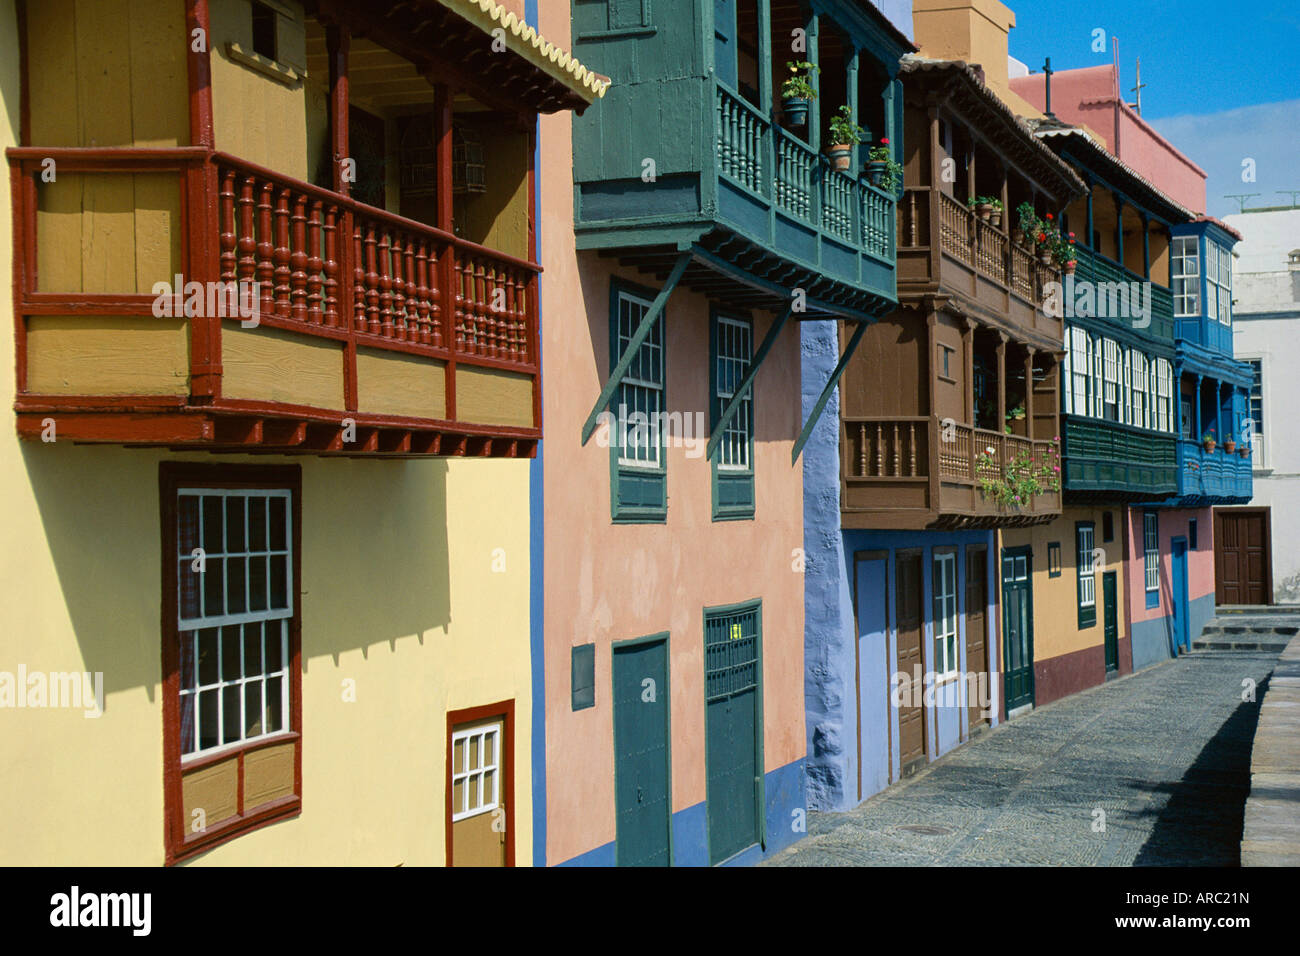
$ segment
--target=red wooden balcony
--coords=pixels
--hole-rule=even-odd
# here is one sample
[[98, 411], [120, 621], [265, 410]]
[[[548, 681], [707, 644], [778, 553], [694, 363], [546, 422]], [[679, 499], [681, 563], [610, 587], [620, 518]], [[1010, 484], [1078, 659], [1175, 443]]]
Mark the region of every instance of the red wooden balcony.
[[[20, 435], [78, 441], [347, 455], [424, 455], [531, 456], [541, 436], [537, 352], [537, 265], [211, 149], [37, 149], [8, 150], [14, 208], [18, 427]], [[207, 293], [179, 311], [155, 291], [157, 282], [173, 286], [177, 277]], [[231, 285], [242, 283], [246, 293], [242, 323]], [[42, 175], [52, 158], [58, 177], [48, 183]]]

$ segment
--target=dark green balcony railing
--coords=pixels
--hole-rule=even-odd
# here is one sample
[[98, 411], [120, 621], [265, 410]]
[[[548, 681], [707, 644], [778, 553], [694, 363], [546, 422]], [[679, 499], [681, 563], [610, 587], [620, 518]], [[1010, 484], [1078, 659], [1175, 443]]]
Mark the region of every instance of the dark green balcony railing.
[[[1114, 300], [1109, 294], [1112, 290], [1118, 291], [1120, 284], [1132, 291], [1134, 282], [1145, 285], [1149, 280], [1097, 252], [1080, 246], [1077, 250], [1078, 264], [1074, 276], [1075, 300], [1077, 303], [1079, 283], [1084, 282], [1092, 284], [1096, 309], [1093, 321], [1109, 322], [1118, 327], [1130, 329], [1158, 339], [1172, 340], [1174, 326], [1172, 293], [1169, 289], [1151, 280], [1151, 310], [1149, 327], [1136, 325], [1132, 316], [1115, 315]], [[1104, 314], [1101, 305], [1103, 301], [1109, 303]], [[1146, 302], [1144, 293], [1141, 302]]]
[[1115, 423], [1070, 415], [1065, 418], [1063, 450], [1066, 492], [1113, 492], [1125, 495], [1160, 495], [1177, 492], [1177, 460], [1175, 436]]

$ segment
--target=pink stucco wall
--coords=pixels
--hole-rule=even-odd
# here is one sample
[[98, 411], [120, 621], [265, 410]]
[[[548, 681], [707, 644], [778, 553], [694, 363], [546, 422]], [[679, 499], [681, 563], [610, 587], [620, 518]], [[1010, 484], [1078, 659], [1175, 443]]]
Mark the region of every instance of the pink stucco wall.
[[[1086, 126], [1103, 139], [1107, 148], [1170, 197], [1198, 214], [1206, 211], [1206, 173], [1191, 159], [1179, 151], [1148, 124], [1118, 95], [1117, 73], [1113, 63], [1101, 66], [1056, 72], [1052, 77], [1052, 108], [1057, 117], [1067, 123]], [[1036, 73], [1009, 80], [1011, 90], [1041, 111], [1045, 108], [1045, 74]]]
[[1188, 595], [1190, 603], [1215, 592], [1213, 525], [1211, 508], [1159, 511], [1160, 583], [1160, 605], [1154, 608], [1146, 608], [1142, 508], [1130, 508], [1127, 512], [1128, 553], [1131, 557], [1127, 571], [1127, 593], [1132, 595], [1130, 614], [1134, 623], [1158, 619], [1169, 615], [1172, 584], [1172, 551], [1170, 539], [1181, 536], [1189, 539], [1189, 521], [1196, 518], [1198, 527], [1198, 547], [1188, 551]]
[[[803, 679], [803, 575], [792, 567], [793, 551], [802, 548], [802, 471], [789, 458], [799, 427], [800, 360], [797, 322], [788, 324], [755, 381], [755, 520], [712, 522], [710, 464], [681, 447], [667, 448], [668, 523], [656, 525], [613, 525], [610, 516], [610, 454], [594, 437], [581, 447], [580, 430], [609, 372], [609, 300], [611, 275], [658, 288], [660, 281], [591, 252], [574, 252], [570, 115], [564, 113], [540, 119], [540, 171], [545, 497], [545, 666], [548, 863], [558, 863], [611, 842], [616, 833], [611, 643], [669, 631], [673, 812], [706, 800], [703, 608], [762, 598], [764, 757], [769, 772], [805, 755]], [[708, 413], [709, 405], [709, 301], [680, 287], [665, 309], [666, 393], [669, 411]], [[596, 706], [575, 712], [570, 707], [570, 648], [596, 643]], [[568, 0], [543, 0], [541, 32], [555, 43], [568, 46]], [[760, 342], [773, 317], [757, 313], [753, 339]]]

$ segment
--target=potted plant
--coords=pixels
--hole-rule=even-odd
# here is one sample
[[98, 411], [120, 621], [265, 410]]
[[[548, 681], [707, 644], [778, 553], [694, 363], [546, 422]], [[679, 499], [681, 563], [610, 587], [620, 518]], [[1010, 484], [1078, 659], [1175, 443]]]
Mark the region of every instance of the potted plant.
[[1203, 435], [1201, 440], [1203, 447], [1206, 452], [1213, 452], [1217, 443], [1213, 430], [1210, 430]]
[[1027, 201], [1021, 203], [1017, 208], [1017, 226], [1012, 233], [1012, 239], [1018, 245], [1024, 245], [1027, 237], [1037, 235], [1039, 222], [1031, 204]]
[[870, 148], [868, 157], [867, 170], [871, 184], [891, 194], [896, 193], [903, 182], [904, 169], [902, 165], [893, 159], [888, 138], [882, 138], [879, 144]]
[[830, 134], [827, 152], [836, 170], [845, 171], [850, 169], [852, 148], [867, 139], [867, 131], [853, 121], [850, 106], [841, 105], [829, 121]]
[[994, 198], [990, 200], [992, 208], [990, 218], [990, 224], [996, 229], [1001, 229], [1002, 225], [1003, 211], [1003, 205], [1000, 199]]
[[783, 116], [788, 126], [801, 127], [806, 126], [810, 103], [817, 95], [810, 78], [815, 73], [819, 73], [820, 69], [816, 64], [806, 61], [788, 61], [786, 65], [791, 75], [784, 80], [781, 88]]
[[1225, 453], [1231, 455], [1236, 451], [1236, 443], [1232, 433], [1225, 433], [1224, 444]]
[[1064, 236], [1058, 236], [1053, 250], [1057, 265], [1061, 267], [1066, 274], [1073, 274], [1077, 267], [1077, 258], [1075, 234], [1071, 232]]
[[1238, 448], [1238, 452], [1241, 457], [1246, 458], [1250, 456], [1251, 452], [1251, 445], [1247, 442], [1242, 442]]
[[973, 209], [982, 221], [988, 222], [993, 210], [993, 201], [990, 197], [978, 196], [969, 198], [968, 206]]

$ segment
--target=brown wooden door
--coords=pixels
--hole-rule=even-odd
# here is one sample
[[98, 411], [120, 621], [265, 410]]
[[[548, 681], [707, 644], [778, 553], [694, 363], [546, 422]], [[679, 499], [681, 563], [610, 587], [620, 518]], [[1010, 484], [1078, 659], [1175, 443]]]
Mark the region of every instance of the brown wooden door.
[[988, 656], [986, 626], [987, 586], [987, 549], [973, 547], [967, 550], [965, 603], [966, 611], [965, 639], [967, 672], [978, 676], [974, 686], [968, 681], [968, 726], [973, 731], [978, 725], [990, 723], [985, 707], [991, 685], [988, 673]]
[[[900, 769], [905, 776], [924, 763], [926, 755], [926, 728], [923, 696], [924, 672], [922, 645], [924, 631], [922, 558], [920, 554], [899, 555], [896, 564], [897, 653], [898, 670], [910, 681], [909, 690], [898, 710]], [[914, 679], [920, 674], [920, 684]]]
[[1266, 605], [1272, 603], [1269, 513], [1265, 510], [1245, 511], [1215, 511], [1215, 526], [1216, 603], [1231, 605]]

